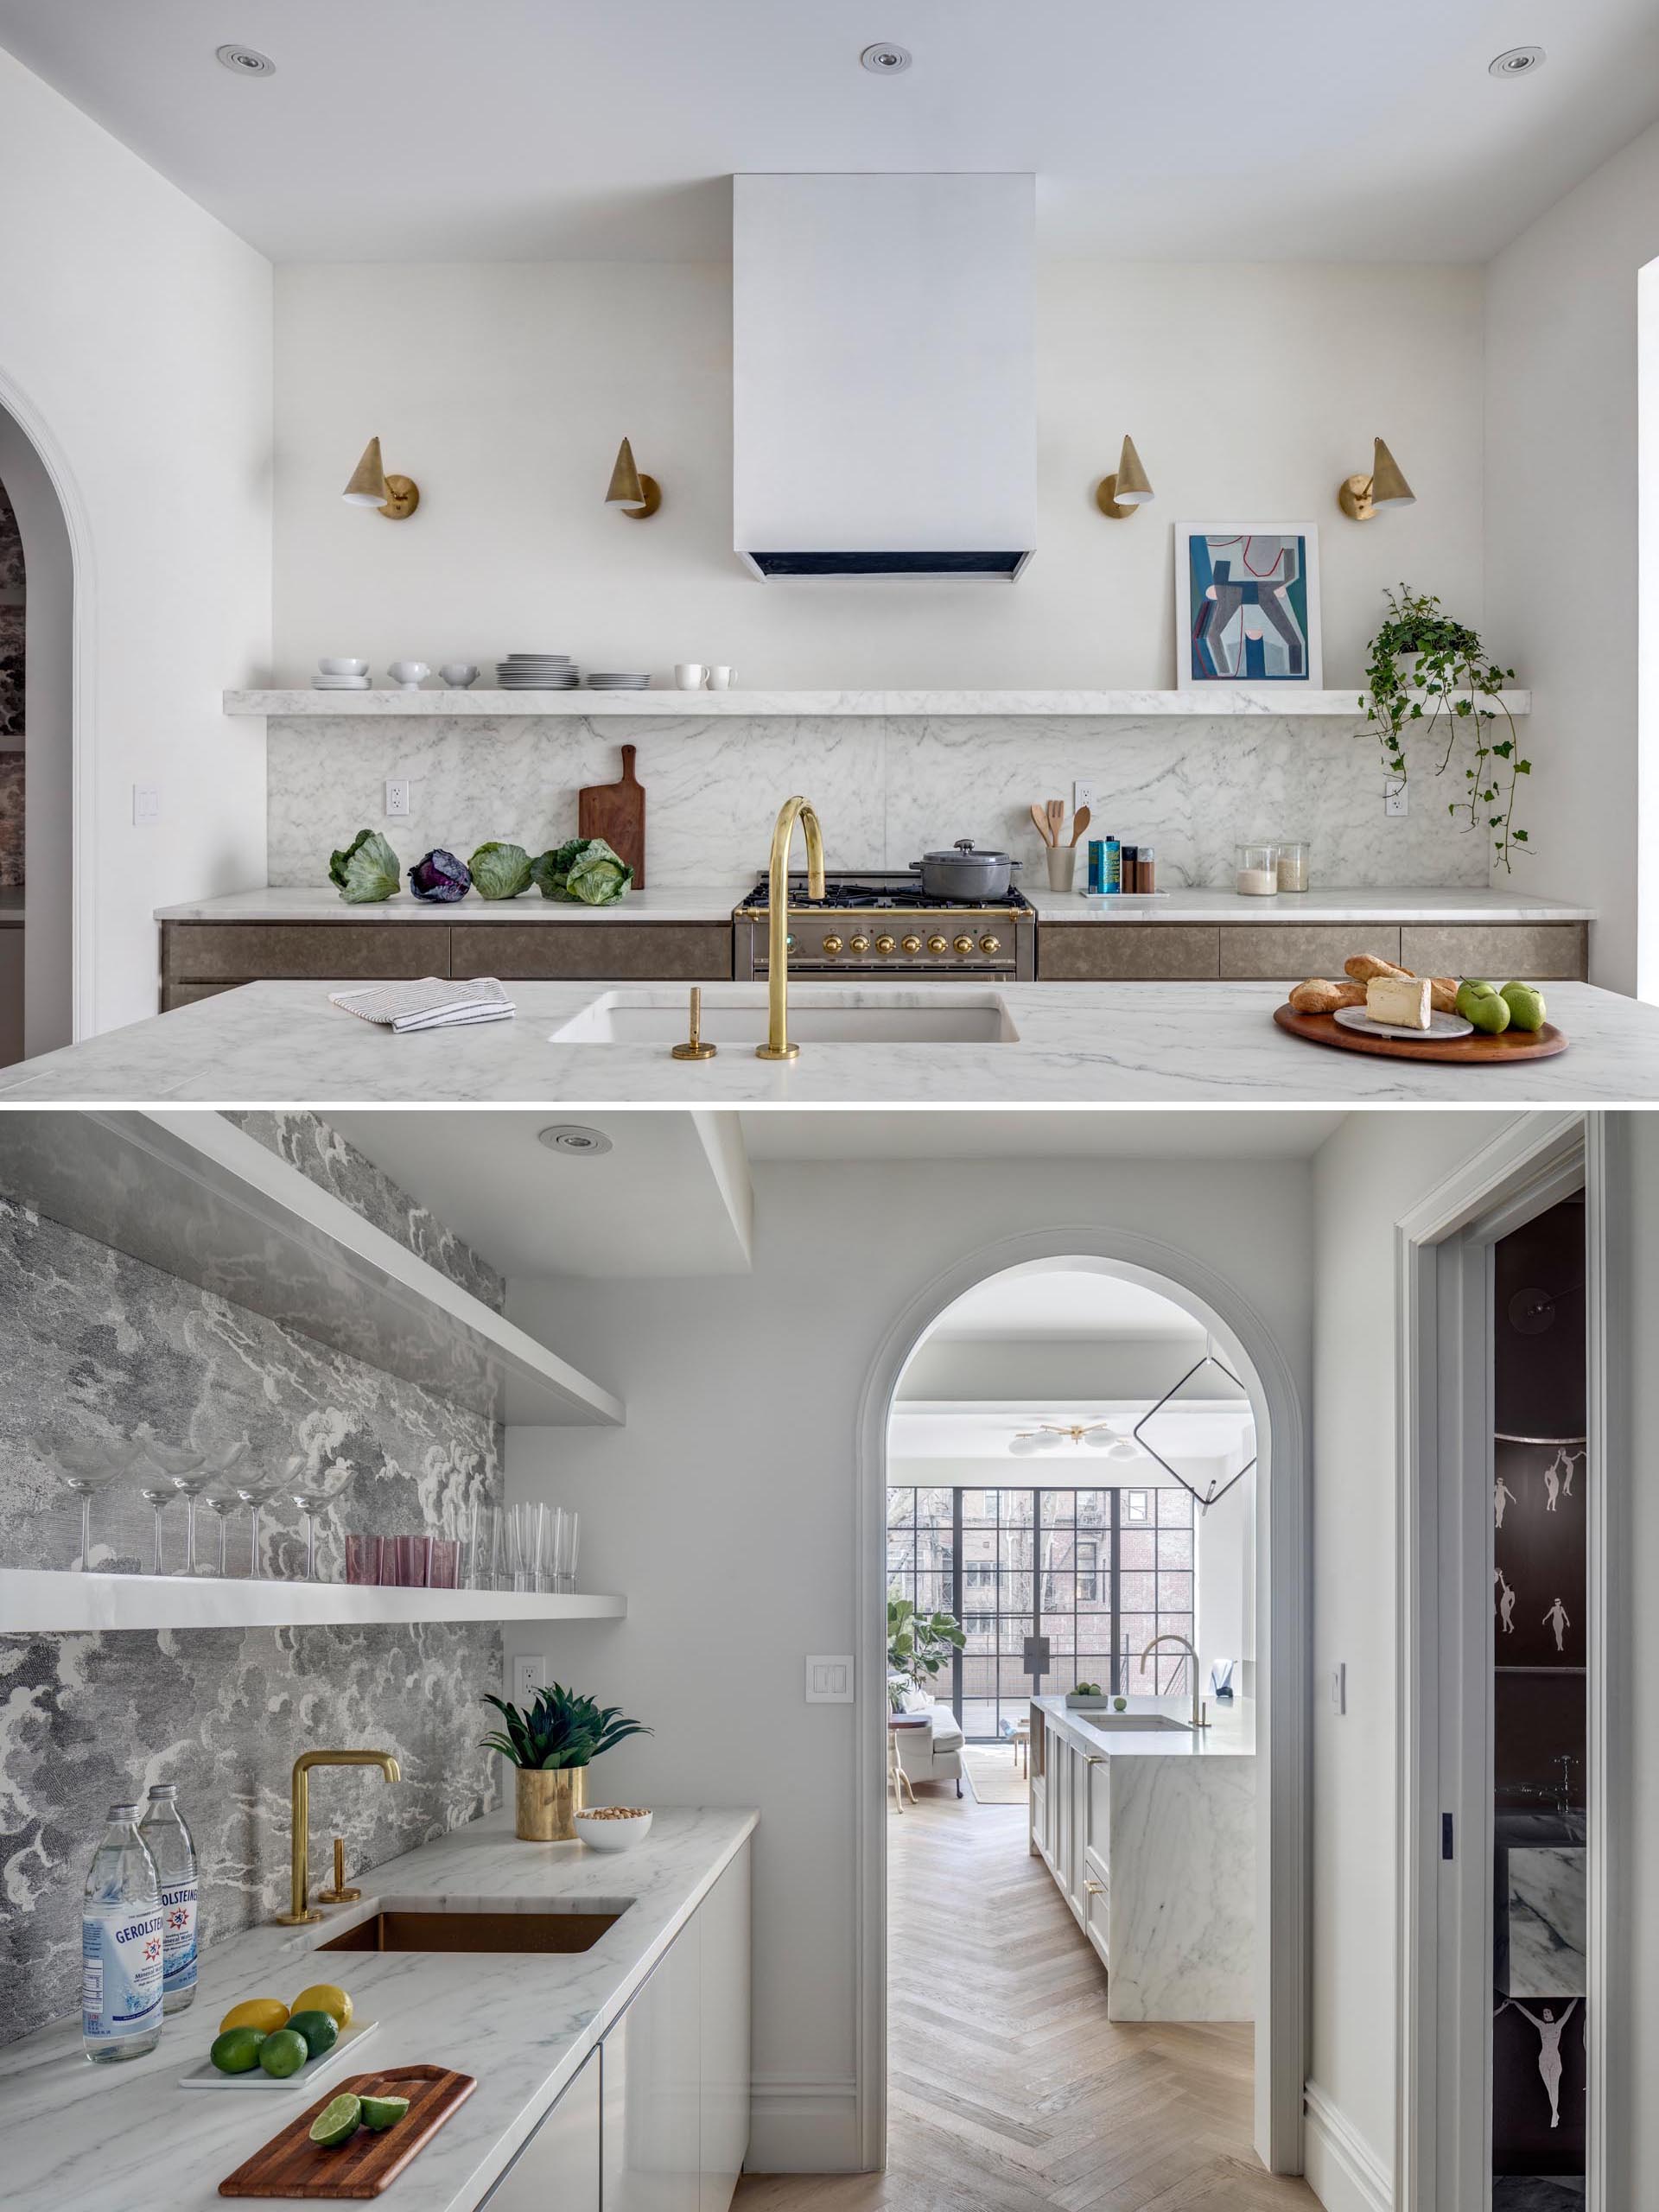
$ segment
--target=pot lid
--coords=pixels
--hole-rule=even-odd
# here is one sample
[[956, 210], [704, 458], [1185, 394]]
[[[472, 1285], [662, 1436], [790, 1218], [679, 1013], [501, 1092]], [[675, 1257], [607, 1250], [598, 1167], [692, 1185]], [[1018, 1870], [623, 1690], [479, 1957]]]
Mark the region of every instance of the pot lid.
[[926, 852], [923, 856], [925, 861], [942, 861], [954, 863], [958, 861], [1007, 862], [1011, 857], [1007, 853], [995, 849], [976, 848], [971, 838], [957, 840], [952, 849]]

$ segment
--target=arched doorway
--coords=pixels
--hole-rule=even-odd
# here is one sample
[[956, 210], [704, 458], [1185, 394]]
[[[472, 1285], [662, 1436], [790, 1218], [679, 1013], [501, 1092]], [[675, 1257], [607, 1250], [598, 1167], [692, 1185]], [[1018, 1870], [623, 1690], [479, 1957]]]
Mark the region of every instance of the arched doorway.
[[858, 1827], [858, 2021], [855, 2069], [863, 2163], [873, 2169], [884, 2164], [887, 2136], [887, 1500], [889, 1427], [901, 1376], [941, 1316], [967, 1294], [1003, 1274], [1061, 1263], [1146, 1287], [1191, 1317], [1247, 1389], [1258, 1452], [1255, 1589], [1257, 1662], [1254, 2145], [1270, 2171], [1293, 2175], [1302, 2171], [1302, 2099], [1306, 2076], [1307, 1657], [1305, 1426], [1291, 1366], [1246, 1294], [1190, 1251], [1138, 1234], [1088, 1230], [1074, 1224], [1007, 1238], [963, 1258], [915, 1298], [890, 1327], [864, 1389], [858, 1433], [859, 1748], [855, 1806]]

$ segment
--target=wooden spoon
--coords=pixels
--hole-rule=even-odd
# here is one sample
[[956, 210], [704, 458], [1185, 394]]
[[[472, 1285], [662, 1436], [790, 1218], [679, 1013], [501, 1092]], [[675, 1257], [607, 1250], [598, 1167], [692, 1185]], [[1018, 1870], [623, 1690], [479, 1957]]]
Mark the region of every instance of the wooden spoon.
[[1071, 842], [1074, 848], [1088, 830], [1091, 818], [1091, 811], [1089, 806], [1085, 805], [1078, 810], [1074, 818]]
[[1031, 817], [1046, 844], [1052, 846], [1057, 842], [1051, 833], [1047, 817], [1044, 810], [1037, 803], [1033, 802], [1029, 810]]
[[1065, 811], [1063, 799], [1052, 798], [1046, 803], [1046, 813], [1050, 832], [1049, 842], [1053, 846], [1058, 846]]

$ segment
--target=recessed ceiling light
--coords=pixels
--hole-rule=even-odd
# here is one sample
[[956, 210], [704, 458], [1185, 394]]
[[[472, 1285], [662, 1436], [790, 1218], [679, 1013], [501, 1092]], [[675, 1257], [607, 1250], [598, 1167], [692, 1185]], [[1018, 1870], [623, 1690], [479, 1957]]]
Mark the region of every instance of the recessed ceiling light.
[[268, 56], [257, 50], [239, 43], [232, 42], [221, 45], [216, 48], [216, 60], [228, 70], [241, 76], [253, 78], [267, 78], [276, 73], [276, 65]]
[[868, 71], [880, 75], [893, 75], [909, 69], [913, 57], [906, 48], [893, 41], [882, 41], [867, 47], [860, 55], [861, 65]]
[[1497, 78], [1510, 79], [1534, 73], [1543, 65], [1547, 56], [1543, 48], [1537, 46], [1520, 46], [1499, 54], [1488, 65], [1489, 73]]
[[612, 1140], [601, 1130], [581, 1124], [557, 1124], [546, 1127], [537, 1132], [537, 1141], [547, 1148], [562, 1154], [592, 1158], [608, 1154], [613, 1148]]

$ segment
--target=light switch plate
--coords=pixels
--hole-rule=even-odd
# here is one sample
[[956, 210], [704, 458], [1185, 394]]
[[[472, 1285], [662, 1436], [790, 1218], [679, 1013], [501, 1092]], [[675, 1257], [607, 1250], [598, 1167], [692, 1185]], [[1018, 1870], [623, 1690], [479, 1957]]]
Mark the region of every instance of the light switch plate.
[[1408, 788], [1405, 779], [1385, 781], [1385, 817], [1396, 819], [1408, 817]]
[[136, 783], [132, 788], [132, 819], [135, 826], [155, 826], [161, 818], [162, 795], [160, 785], [150, 783]]
[[855, 1663], [853, 1655], [807, 1655], [805, 1661], [805, 1701], [810, 1703], [854, 1703]]
[[1345, 1662], [1339, 1662], [1332, 1669], [1330, 1676], [1330, 1699], [1333, 1709], [1338, 1715], [1346, 1714]]
[[515, 1659], [513, 1667], [514, 1703], [521, 1707], [531, 1704], [545, 1682], [545, 1657], [542, 1655], [521, 1655]]
[[407, 817], [411, 812], [412, 791], [410, 782], [406, 779], [387, 779], [385, 787], [385, 812], [388, 818]]

